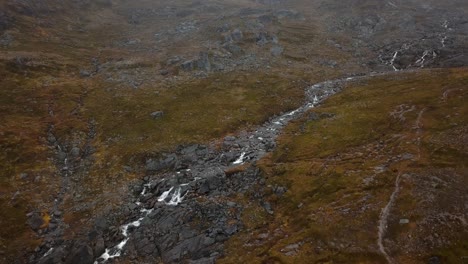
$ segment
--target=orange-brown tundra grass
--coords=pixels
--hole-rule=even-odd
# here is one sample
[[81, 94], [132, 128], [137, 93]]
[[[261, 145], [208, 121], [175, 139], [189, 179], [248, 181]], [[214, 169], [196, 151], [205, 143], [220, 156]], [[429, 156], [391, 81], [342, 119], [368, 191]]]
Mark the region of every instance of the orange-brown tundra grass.
[[[420, 263], [432, 256], [438, 256], [448, 263], [458, 263], [468, 252], [466, 223], [462, 222], [466, 214], [463, 209], [467, 191], [467, 150], [468, 108], [466, 104], [468, 93], [468, 69], [462, 68], [450, 70], [428, 70], [389, 77], [376, 77], [349, 86], [341, 93], [330, 98], [321, 106], [309, 112], [316, 118], [303, 118], [292, 123], [279, 139], [278, 148], [270, 155], [259, 162], [268, 184], [288, 187], [286, 194], [280, 197], [272, 191], [267, 195], [275, 211], [273, 216], [264, 213], [264, 209], [247, 207], [244, 213], [246, 228], [227, 243], [226, 257], [220, 263], [386, 263], [377, 246], [378, 229], [380, 213], [393, 191], [395, 179], [398, 174], [402, 175], [400, 189], [390, 210], [388, 224], [383, 243], [392, 260], [396, 263]], [[399, 219], [409, 219], [409, 224], [399, 224]]]

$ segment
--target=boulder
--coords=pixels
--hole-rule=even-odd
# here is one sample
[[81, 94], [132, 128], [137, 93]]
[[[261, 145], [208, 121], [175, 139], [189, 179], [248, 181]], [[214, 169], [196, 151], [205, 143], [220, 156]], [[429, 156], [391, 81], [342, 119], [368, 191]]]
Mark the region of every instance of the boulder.
[[163, 76], [165, 76], [169, 74], [169, 71], [167, 69], [163, 69], [158, 72]]
[[195, 65], [195, 64], [193, 60], [189, 60], [184, 62], [180, 65], [180, 66], [182, 70], [189, 71], [193, 70]]
[[243, 50], [240, 46], [233, 44], [227, 44], [223, 46], [224, 49], [230, 53], [235, 56], [239, 56], [239, 55], [243, 54]]
[[243, 38], [243, 34], [241, 30], [239, 29], [234, 29], [231, 34], [230, 34], [233, 41], [241, 41]]
[[41, 214], [42, 213], [33, 212], [35, 213], [31, 213], [29, 217], [27, 222], [28, 224], [31, 228], [32, 229], [36, 231], [43, 227], [45, 224], [45, 222]]
[[97, 256], [101, 256], [105, 251], [105, 242], [102, 236], [99, 236], [96, 240], [94, 247], [94, 255]]
[[199, 58], [196, 62], [197, 69], [206, 71], [210, 71], [211, 69], [211, 65], [208, 54], [207, 52], [200, 52]]
[[85, 244], [83, 245], [79, 245], [73, 248], [70, 254], [65, 263], [68, 264], [93, 264], [94, 262], [94, 256], [93, 251], [89, 245]]
[[90, 77], [91, 75], [91, 73], [89, 71], [85, 70], [80, 70], [79, 75], [80, 73], [80, 77], [85, 78]]
[[275, 46], [270, 49], [270, 53], [274, 56], [277, 57], [281, 55], [282, 55], [282, 54], [284, 50], [284, 48], [280, 46]]
[[152, 112], [150, 115], [153, 119], [157, 119], [162, 117], [164, 116], [164, 112], [162, 111], [155, 111], [156, 112]]

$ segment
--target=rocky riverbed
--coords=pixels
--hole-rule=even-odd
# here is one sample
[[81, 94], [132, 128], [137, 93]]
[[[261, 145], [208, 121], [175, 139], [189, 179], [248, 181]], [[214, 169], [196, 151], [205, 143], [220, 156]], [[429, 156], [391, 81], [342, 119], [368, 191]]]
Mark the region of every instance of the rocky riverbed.
[[[271, 205], [262, 200], [262, 193], [267, 186], [255, 166], [255, 162], [274, 149], [277, 136], [290, 121], [303, 115], [328, 97], [340, 91], [346, 83], [364, 77], [351, 77], [342, 79], [323, 82], [308, 87], [305, 92], [306, 98], [305, 102], [301, 107], [273, 118], [253, 131], [242, 132], [238, 135], [225, 137], [222, 141], [208, 145], [192, 145], [179, 148], [176, 153], [165, 154], [162, 159], [147, 159], [146, 164], [147, 176], [139, 183], [132, 187], [135, 194], [134, 201], [122, 208], [120, 214], [125, 215], [126, 222], [117, 227], [105, 227], [91, 231], [89, 241], [78, 242], [71, 250], [71, 254], [67, 252], [69, 247], [60, 244], [41, 249], [35, 260], [41, 263], [60, 263], [68, 254], [70, 263], [102, 263], [121, 257], [151, 261], [161, 260], [166, 263], [177, 263], [184, 260], [192, 260], [196, 263], [210, 263], [223, 253], [223, 242], [242, 228], [241, 212], [243, 208], [234, 198], [238, 195], [254, 192], [253, 201], [260, 204], [269, 214], [273, 214]], [[281, 195], [287, 190], [281, 186], [275, 186], [274, 191]]]

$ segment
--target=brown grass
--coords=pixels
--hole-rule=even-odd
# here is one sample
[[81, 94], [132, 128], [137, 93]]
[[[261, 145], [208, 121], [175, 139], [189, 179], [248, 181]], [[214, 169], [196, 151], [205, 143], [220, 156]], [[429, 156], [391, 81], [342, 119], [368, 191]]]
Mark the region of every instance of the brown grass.
[[[227, 243], [227, 255], [219, 263], [237, 263], [242, 260], [251, 263], [376, 263], [385, 262], [376, 247], [377, 228], [380, 211], [384, 206], [392, 190], [395, 173], [414, 175], [429, 175], [442, 168], [451, 168], [450, 176], [456, 182], [462, 182], [466, 174], [466, 162], [467, 154], [460, 141], [457, 145], [443, 146], [430, 139], [437, 135], [446, 138], [455, 127], [464, 128], [468, 121], [463, 113], [468, 110], [463, 102], [466, 98], [468, 77], [466, 69], [426, 71], [399, 75], [392, 77], [379, 77], [355, 84], [329, 99], [320, 107], [313, 110], [316, 114], [327, 113], [328, 117], [315, 121], [299, 120], [288, 126], [272, 156], [266, 158], [259, 163], [267, 179], [267, 184], [287, 186], [289, 191], [281, 198], [272, 193], [267, 198], [274, 204], [275, 216], [264, 224], [249, 227]], [[447, 211], [460, 213], [461, 200], [451, 200], [455, 209], [449, 210], [446, 204], [449, 195], [421, 187], [410, 176], [406, 176], [395, 206], [391, 213], [388, 239], [393, 239], [390, 249], [391, 256], [402, 263], [416, 263], [437, 254], [450, 263], [467, 254], [466, 247], [462, 242], [466, 232], [460, 224], [456, 225], [460, 233], [445, 230], [441, 225], [438, 231], [452, 248], [449, 252], [444, 248], [415, 246], [404, 238], [409, 235], [422, 239], [432, 232], [431, 226], [421, 224], [435, 215]], [[388, 114], [401, 104], [415, 105], [417, 110], [407, 113], [404, 121], [396, 120]], [[420, 135], [414, 127], [419, 111], [427, 108], [422, 117], [423, 131]], [[433, 195], [439, 197], [434, 201], [431, 209], [425, 208], [419, 200]], [[448, 102], [440, 100], [444, 91], [451, 88], [458, 90]], [[404, 226], [398, 224], [399, 219], [410, 217], [412, 225]], [[288, 255], [287, 245], [299, 243], [300, 247]], [[415, 158], [408, 160], [396, 158], [410, 152]], [[387, 168], [376, 174], [376, 168], [386, 164]], [[411, 254], [403, 253], [403, 247], [411, 248]], [[457, 191], [458, 183], [447, 187]], [[267, 233], [267, 238], [259, 239], [261, 233]], [[466, 136], [457, 133], [457, 138]], [[246, 210], [245, 217], [252, 213]]]

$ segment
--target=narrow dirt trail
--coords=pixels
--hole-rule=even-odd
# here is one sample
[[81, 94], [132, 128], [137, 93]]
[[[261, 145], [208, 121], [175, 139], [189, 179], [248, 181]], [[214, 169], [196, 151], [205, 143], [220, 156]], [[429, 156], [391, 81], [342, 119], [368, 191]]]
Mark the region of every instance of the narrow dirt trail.
[[385, 247], [383, 242], [383, 238], [385, 235], [387, 230], [388, 224], [388, 220], [393, 204], [394, 204], [400, 190], [400, 188], [401, 174], [398, 174], [395, 181], [394, 191], [392, 193], [388, 202], [384, 208], [383, 208], [381, 213], [380, 215], [378, 231], [378, 238], [377, 243], [380, 251], [383, 256], [384, 256], [388, 263], [393, 264], [394, 262], [393, 260], [388, 253]]

